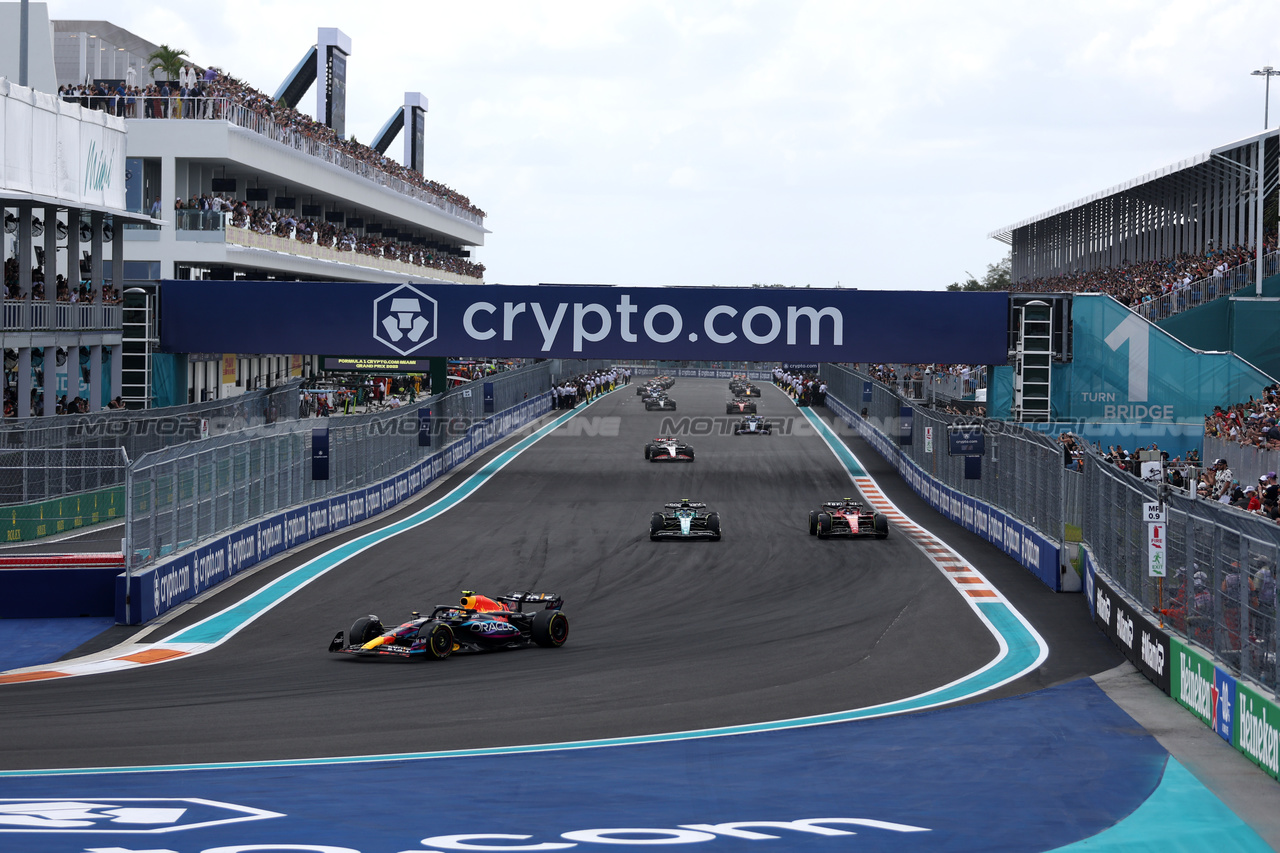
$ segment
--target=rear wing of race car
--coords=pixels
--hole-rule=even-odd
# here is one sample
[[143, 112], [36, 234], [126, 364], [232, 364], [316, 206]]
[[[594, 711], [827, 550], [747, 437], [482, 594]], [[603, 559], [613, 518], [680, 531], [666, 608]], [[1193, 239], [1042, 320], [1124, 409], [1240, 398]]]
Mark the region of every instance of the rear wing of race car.
[[542, 604], [543, 608], [530, 608], [533, 609], [549, 609], [560, 610], [563, 604], [563, 598], [556, 593], [547, 593], [520, 591], [514, 591], [495, 596], [496, 600], [508, 605], [517, 612], [524, 612], [523, 604]]
[[822, 504], [822, 508], [838, 509], [850, 506], [862, 508], [863, 504], [861, 502], [850, 500], [838, 501], [827, 501]]
[[664, 504], [664, 508], [671, 509], [691, 508], [694, 509], [705, 509], [708, 505], [704, 502], [672, 502]]

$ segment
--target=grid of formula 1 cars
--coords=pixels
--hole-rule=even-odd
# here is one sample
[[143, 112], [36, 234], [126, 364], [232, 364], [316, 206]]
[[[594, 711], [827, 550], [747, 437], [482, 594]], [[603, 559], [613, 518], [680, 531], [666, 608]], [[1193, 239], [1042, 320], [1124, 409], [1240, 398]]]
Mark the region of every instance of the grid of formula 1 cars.
[[[869, 509], [861, 502], [848, 497], [825, 502], [818, 508], [809, 512], [809, 533], [821, 539], [840, 538], [887, 538], [889, 530], [887, 517]], [[722, 533], [719, 513], [708, 509], [706, 502], [685, 499], [664, 504], [661, 511], [653, 512], [650, 521], [650, 539], [656, 541], [669, 539], [720, 541]], [[762, 392], [744, 376], [734, 376], [728, 384], [732, 396], [726, 403], [726, 413], [743, 415], [733, 426], [733, 435], [772, 435], [772, 425], [758, 413], [757, 399]], [[693, 462], [696, 457], [694, 448], [687, 442], [670, 436], [655, 438], [644, 446], [644, 458], [650, 462]], [[644, 399], [646, 411], [660, 410], [673, 411], [676, 405], [667, 393], [676, 381], [670, 377], [659, 377], [638, 387], [636, 393]]]
[[[442, 660], [456, 651], [480, 652], [529, 647], [558, 648], [568, 640], [569, 622], [562, 610], [563, 598], [550, 592], [513, 591], [491, 597], [466, 589], [458, 604], [437, 605], [427, 617], [414, 610], [409, 620], [389, 628], [374, 614], [358, 617], [347, 632], [339, 631], [330, 642], [328, 652], [358, 658]], [[808, 514], [808, 533], [819, 538], [888, 538], [888, 518], [851, 498], [826, 501]], [[665, 504], [650, 516], [650, 540], [719, 541], [722, 536], [721, 516], [704, 502], [685, 498]], [[756, 410], [761, 390], [742, 376], [734, 376], [728, 385], [732, 396], [726, 403], [726, 413], [743, 415], [733, 426], [733, 435], [770, 436], [773, 428]], [[643, 447], [646, 462], [695, 462], [693, 446], [673, 437], [657, 437]], [[646, 411], [676, 411], [676, 404], [667, 393], [676, 381], [664, 375], [636, 387]]]

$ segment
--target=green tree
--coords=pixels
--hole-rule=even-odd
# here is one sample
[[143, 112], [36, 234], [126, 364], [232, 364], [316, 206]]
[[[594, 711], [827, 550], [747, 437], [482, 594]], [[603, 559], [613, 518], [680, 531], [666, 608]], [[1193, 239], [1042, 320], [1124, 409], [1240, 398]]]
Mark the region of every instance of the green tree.
[[175, 49], [163, 44], [147, 57], [149, 71], [155, 78], [157, 69], [165, 74], [164, 79], [171, 82], [176, 81], [188, 55], [185, 50]]
[[972, 273], [966, 272], [968, 277], [967, 281], [953, 283], [946, 288], [949, 291], [1008, 291], [1011, 287], [1011, 266], [1012, 260], [1011, 253], [997, 263], [988, 265], [986, 273], [981, 280], [976, 279]]

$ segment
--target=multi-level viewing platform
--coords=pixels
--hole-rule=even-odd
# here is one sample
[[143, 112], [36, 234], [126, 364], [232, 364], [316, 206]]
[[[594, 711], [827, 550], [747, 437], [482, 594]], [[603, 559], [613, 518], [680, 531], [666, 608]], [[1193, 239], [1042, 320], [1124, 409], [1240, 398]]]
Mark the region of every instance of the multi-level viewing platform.
[[159, 278], [302, 278], [380, 280], [414, 279], [479, 283], [484, 270], [469, 260], [471, 248], [484, 244], [483, 213], [464, 201], [396, 176], [392, 160], [386, 169], [362, 157], [288, 127], [228, 99], [202, 98], [185, 108], [175, 99], [154, 99], [162, 116], [191, 113], [189, 118], [127, 118], [129, 170], [139, 177], [128, 203], [173, 223], [173, 229], [132, 229], [125, 239], [138, 244], [129, 255], [159, 262]]

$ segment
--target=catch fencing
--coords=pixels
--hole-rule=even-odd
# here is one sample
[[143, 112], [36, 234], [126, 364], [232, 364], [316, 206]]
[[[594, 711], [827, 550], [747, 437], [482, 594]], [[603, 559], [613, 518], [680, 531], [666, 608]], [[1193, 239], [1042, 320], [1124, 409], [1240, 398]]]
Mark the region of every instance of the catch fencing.
[[154, 410], [111, 409], [89, 414], [73, 414], [5, 420], [0, 426], [0, 506], [23, 505], [123, 485], [128, 461], [169, 446], [297, 418], [299, 380], [269, 389], [250, 392], [233, 398]]
[[[477, 380], [409, 406], [371, 413], [285, 421], [155, 451], [138, 459], [129, 467], [126, 485], [126, 519], [131, 567], [201, 544], [266, 516], [297, 506], [358, 489], [410, 468], [424, 458], [468, 437], [476, 423], [548, 392], [553, 382], [607, 366], [607, 361], [551, 360]], [[312, 442], [315, 429], [327, 431], [329, 451], [329, 480], [312, 479]], [[486, 391], [492, 391], [491, 406], [486, 412]]]
[[[1056, 440], [1014, 423], [949, 415], [917, 406], [866, 374], [839, 365], [823, 364], [819, 374], [828, 382], [829, 394], [863, 416], [870, 426], [892, 441], [903, 435], [904, 409], [909, 408], [911, 443], [899, 448], [926, 473], [948, 486], [1011, 514], [1063, 546], [1078, 542], [1088, 547], [1101, 571], [1158, 625], [1209, 651], [1226, 671], [1252, 680], [1278, 698], [1276, 674], [1276, 568], [1280, 553], [1280, 526], [1261, 516], [1200, 498], [1157, 481], [1147, 482], [1106, 462], [1093, 446], [1077, 440], [1081, 452], [1068, 459]], [[980, 424], [987, 439], [980, 480], [965, 480], [963, 458], [947, 455], [947, 426]], [[1149, 532], [1145, 504], [1162, 502], [1167, 509], [1166, 578], [1149, 574]], [[932, 453], [927, 447], [926, 430], [933, 429]]]
[[[828, 384], [829, 393], [859, 413], [884, 435], [898, 437], [904, 408], [911, 409], [911, 444], [901, 448], [928, 475], [940, 480], [965, 495], [1000, 508], [1054, 540], [1063, 540], [1064, 506], [1064, 482], [1069, 474], [1063, 466], [1063, 452], [1053, 439], [1006, 422], [949, 414], [915, 405], [891, 387], [859, 371], [835, 364], [822, 364], [820, 374]], [[987, 444], [980, 479], [965, 479], [965, 457], [949, 454], [949, 427], [980, 424]]]

